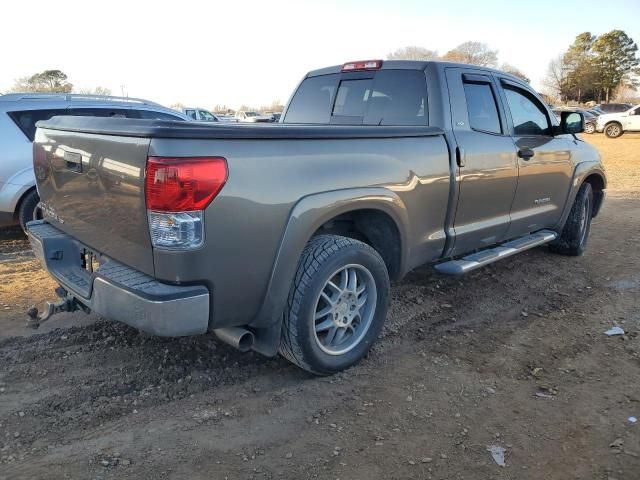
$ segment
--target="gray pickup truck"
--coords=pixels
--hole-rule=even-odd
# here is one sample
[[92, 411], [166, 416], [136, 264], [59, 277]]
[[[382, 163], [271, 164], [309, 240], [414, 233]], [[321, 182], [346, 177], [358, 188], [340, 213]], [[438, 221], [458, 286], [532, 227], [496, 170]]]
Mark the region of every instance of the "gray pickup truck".
[[431, 262], [440, 273], [458, 275], [545, 243], [554, 252], [580, 256], [586, 247], [591, 221], [603, 202], [606, 180], [598, 152], [579, 138], [585, 121], [579, 113], [563, 112], [559, 121], [528, 84], [508, 74], [486, 68], [439, 62], [365, 61], [308, 72], [295, 91], [278, 125], [208, 125], [184, 122], [76, 117], [58, 117], [39, 123], [34, 145], [34, 166], [45, 219], [28, 223], [28, 233], [35, 252], [58, 283], [61, 300], [42, 315], [30, 311], [34, 323], [56, 312], [81, 308], [164, 337], [212, 333], [238, 348], [273, 356], [278, 352], [297, 365], [315, 374], [330, 374], [353, 365], [366, 354], [383, 327], [388, 306], [390, 283], [420, 265]]

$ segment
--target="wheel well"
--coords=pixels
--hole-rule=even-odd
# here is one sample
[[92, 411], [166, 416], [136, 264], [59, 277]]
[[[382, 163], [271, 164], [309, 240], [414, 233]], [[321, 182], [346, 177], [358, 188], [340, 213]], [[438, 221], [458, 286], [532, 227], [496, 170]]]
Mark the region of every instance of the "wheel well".
[[24, 202], [28, 195], [37, 190], [35, 186], [32, 187], [28, 188], [20, 197], [16, 203], [16, 205], [14, 213], [14, 218], [18, 218], [19, 211], [22, 204]]
[[604, 186], [605, 188], [604, 179], [600, 175], [594, 173], [585, 178], [584, 183], [588, 183], [592, 186], [594, 200], [593, 211], [592, 213], [593, 217], [597, 216], [602, 204], [604, 197]]
[[622, 127], [621, 123], [619, 121], [613, 120], [614, 121], [610, 121], [605, 124], [605, 128], [609, 126], [609, 125], [616, 124]]
[[349, 212], [339, 215], [326, 222], [317, 229], [313, 236], [324, 234], [334, 234], [356, 239], [368, 244], [378, 252], [386, 264], [390, 277], [395, 280], [400, 273], [401, 263], [401, 240], [399, 231], [395, 222], [388, 214], [379, 210], [371, 209], [364, 209]]

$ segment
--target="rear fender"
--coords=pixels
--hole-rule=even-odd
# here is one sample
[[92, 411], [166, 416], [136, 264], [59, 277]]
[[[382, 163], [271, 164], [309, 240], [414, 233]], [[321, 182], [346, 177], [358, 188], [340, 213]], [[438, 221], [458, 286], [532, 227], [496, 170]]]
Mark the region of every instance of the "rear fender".
[[372, 187], [326, 192], [303, 197], [292, 209], [280, 244], [262, 306], [255, 320], [249, 325], [256, 334], [256, 343], [254, 349], [266, 355], [274, 355], [278, 349], [282, 316], [302, 251], [311, 237], [323, 224], [339, 215], [352, 211], [366, 209], [379, 210], [389, 215], [395, 223], [401, 239], [400, 275], [406, 273], [408, 254], [409, 222], [405, 205], [396, 193], [381, 187]]

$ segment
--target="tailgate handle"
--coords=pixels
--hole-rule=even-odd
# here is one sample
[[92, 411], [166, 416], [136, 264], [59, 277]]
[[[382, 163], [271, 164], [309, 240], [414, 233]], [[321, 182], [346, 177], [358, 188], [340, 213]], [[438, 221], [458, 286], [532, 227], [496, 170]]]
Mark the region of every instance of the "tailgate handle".
[[72, 171], [76, 172], [81, 173], [82, 169], [82, 155], [74, 152], [64, 151], [64, 159], [66, 163], [66, 168]]

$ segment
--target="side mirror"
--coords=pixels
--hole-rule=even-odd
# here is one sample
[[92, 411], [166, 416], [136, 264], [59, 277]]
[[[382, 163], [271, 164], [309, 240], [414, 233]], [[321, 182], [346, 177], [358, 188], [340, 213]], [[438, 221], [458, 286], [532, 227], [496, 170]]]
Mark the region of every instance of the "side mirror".
[[565, 134], [575, 134], [580, 133], [584, 131], [585, 122], [584, 117], [582, 113], [577, 112], [561, 111], [560, 126], [560, 133]]

